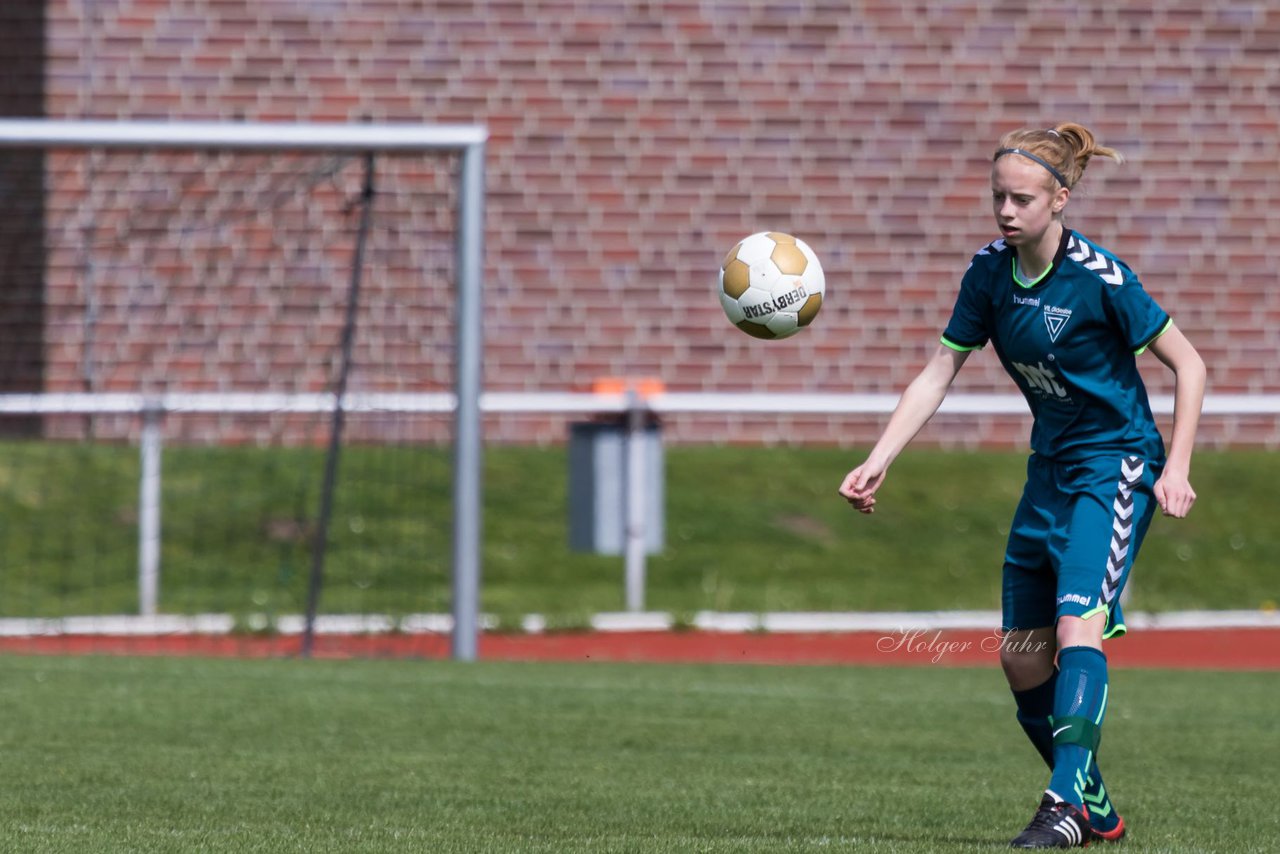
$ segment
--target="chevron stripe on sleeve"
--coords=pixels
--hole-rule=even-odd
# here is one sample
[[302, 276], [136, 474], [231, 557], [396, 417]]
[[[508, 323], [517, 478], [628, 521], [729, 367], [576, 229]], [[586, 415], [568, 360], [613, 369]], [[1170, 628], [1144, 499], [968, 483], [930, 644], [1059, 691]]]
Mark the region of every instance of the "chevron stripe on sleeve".
[[1118, 286], [1124, 283], [1124, 273], [1118, 264], [1111, 258], [1097, 251], [1090, 244], [1073, 234], [1068, 242], [1067, 253], [1068, 257], [1078, 262], [1087, 269], [1097, 273], [1102, 280], [1113, 286]]

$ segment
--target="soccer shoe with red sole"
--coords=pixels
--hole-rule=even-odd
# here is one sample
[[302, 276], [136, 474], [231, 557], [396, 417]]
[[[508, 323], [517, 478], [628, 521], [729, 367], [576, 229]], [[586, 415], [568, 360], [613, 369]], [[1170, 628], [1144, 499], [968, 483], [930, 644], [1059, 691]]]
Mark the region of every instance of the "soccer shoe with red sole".
[[1105, 842], [1118, 842], [1127, 834], [1127, 828], [1122, 816], [1117, 816], [1118, 824], [1110, 830], [1106, 831], [1099, 830], [1096, 826], [1092, 830], [1095, 839]]
[[1011, 841], [1010, 847], [1022, 849], [1037, 849], [1086, 847], [1094, 835], [1085, 810], [1063, 801], [1055, 801], [1051, 795], [1045, 793], [1034, 817], [1025, 829]]

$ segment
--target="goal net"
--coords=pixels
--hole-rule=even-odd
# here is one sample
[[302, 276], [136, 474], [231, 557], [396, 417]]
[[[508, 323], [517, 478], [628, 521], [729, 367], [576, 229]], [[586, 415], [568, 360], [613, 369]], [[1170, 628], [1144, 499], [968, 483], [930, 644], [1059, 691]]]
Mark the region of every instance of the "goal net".
[[306, 631], [327, 621], [398, 628], [410, 615], [454, 612], [455, 655], [472, 657], [474, 590], [454, 590], [454, 570], [475, 558], [455, 534], [478, 527], [466, 510], [478, 476], [453, 465], [477, 466], [478, 418], [466, 408], [478, 393], [478, 344], [458, 335], [462, 325], [478, 336], [480, 157], [484, 130], [468, 127], [193, 125], [0, 122], [0, 144], [11, 149], [0, 169], [0, 277], [4, 284], [0, 320], [0, 513], [0, 614], [9, 632], [57, 630], [79, 617], [220, 615], [235, 631]]

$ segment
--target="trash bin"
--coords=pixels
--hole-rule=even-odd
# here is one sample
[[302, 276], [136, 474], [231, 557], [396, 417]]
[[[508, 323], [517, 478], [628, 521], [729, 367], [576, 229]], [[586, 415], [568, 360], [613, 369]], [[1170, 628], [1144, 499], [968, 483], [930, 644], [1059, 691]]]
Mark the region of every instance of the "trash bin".
[[[570, 424], [569, 444], [569, 480], [570, 548], [575, 551], [586, 551], [610, 555], [622, 555], [626, 546], [627, 446], [626, 416], [620, 418]], [[664, 458], [660, 423], [650, 418], [636, 436], [642, 444], [645, 494], [644, 522], [646, 554], [660, 553], [664, 544]]]

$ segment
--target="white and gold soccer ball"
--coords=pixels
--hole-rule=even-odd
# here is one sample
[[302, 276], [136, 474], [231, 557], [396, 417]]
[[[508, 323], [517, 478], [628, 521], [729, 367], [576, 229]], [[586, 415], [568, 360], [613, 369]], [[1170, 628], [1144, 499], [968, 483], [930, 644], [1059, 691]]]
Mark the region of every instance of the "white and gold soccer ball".
[[823, 270], [815, 253], [805, 242], [788, 234], [777, 232], [760, 232], [749, 236], [734, 246], [725, 257], [719, 273], [719, 296], [725, 314], [739, 329], [757, 338], [778, 339], [789, 337], [812, 322], [821, 308], [825, 286]]

